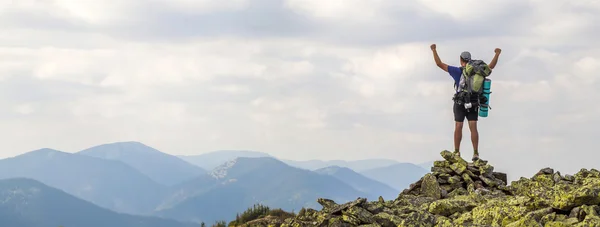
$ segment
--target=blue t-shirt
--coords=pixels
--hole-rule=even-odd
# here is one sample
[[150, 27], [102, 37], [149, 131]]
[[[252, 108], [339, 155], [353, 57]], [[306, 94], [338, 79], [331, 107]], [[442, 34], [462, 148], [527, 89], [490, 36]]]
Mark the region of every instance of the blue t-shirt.
[[[456, 87], [458, 87], [460, 80], [462, 72], [462, 69], [458, 67], [448, 65], [448, 72], [453, 79], [454, 79]], [[457, 91], [458, 93], [458, 90]]]

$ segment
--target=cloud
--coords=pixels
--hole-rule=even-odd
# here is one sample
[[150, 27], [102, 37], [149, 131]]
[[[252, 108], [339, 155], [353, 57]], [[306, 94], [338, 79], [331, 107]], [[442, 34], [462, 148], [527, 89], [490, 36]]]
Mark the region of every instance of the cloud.
[[[45, 146], [72, 152], [104, 142], [137, 140], [173, 154], [189, 154], [221, 149], [254, 149], [293, 159], [353, 159], [377, 157], [419, 162], [439, 158], [439, 151], [452, 148], [453, 119], [451, 98], [453, 90], [451, 77], [435, 66], [429, 44], [436, 43], [442, 61], [458, 66], [458, 54], [467, 49], [476, 58], [491, 62], [496, 47], [502, 48], [502, 55], [492, 75], [491, 116], [480, 120], [480, 150], [485, 157], [512, 174], [530, 173], [543, 165], [554, 165], [571, 171], [582, 165], [594, 167], [597, 128], [600, 111], [594, 104], [600, 97], [599, 85], [600, 47], [597, 43], [600, 7], [593, 1], [468, 1], [448, 3], [428, 0], [402, 1], [343, 1], [281, 0], [188, 1], [136, 0], [94, 2], [58, 1], [6, 1], [0, 11], [0, 104], [5, 111], [0, 113], [6, 157]], [[469, 132], [465, 127], [461, 146], [468, 156], [470, 149]]]
[[[62, 0], [46, 2], [43, 6], [33, 4], [19, 3], [7, 8], [4, 23], [10, 27], [61, 30], [69, 29], [86, 31], [98, 31], [111, 36], [139, 41], [182, 41], [202, 37], [245, 37], [270, 38], [279, 37], [315, 39], [332, 43], [350, 45], [386, 45], [401, 42], [412, 42], [440, 37], [447, 39], [453, 39], [467, 34], [474, 37], [487, 36], [501, 32], [489, 28], [489, 23], [469, 23], [443, 13], [426, 1], [398, 2], [380, 0], [371, 2], [353, 1], [352, 5], [344, 1], [329, 1], [325, 4], [320, 1], [284, 0], [264, 0], [248, 1], [244, 0], [224, 1], [190, 1], [186, 0], [168, 1], [159, 0], [149, 1], [127, 0], [114, 4], [110, 2], [99, 2], [91, 4]], [[518, 20], [522, 15], [511, 15], [510, 19], [493, 25], [506, 34], [506, 28], [511, 28], [513, 20]], [[507, 12], [521, 12], [527, 7], [518, 7], [521, 11], [512, 10]], [[468, 29], [464, 25], [471, 25]]]

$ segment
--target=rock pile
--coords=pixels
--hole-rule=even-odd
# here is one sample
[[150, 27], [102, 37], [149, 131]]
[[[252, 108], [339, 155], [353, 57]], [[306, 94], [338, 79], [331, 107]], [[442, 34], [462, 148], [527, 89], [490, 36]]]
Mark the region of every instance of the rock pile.
[[343, 204], [337, 204], [332, 200], [321, 198], [317, 200], [324, 208], [319, 211], [312, 209], [302, 209], [296, 217], [280, 220], [269, 217], [253, 221], [246, 226], [361, 226], [365, 227], [410, 226], [571, 226], [600, 226], [600, 171], [583, 169], [574, 175], [562, 175], [550, 168], [542, 169], [530, 179], [522, 177], [508, 185], [506, 174], [495, 172], [493, 167], [482, 159], [471, 163], [448, 151], [441, 151], [444, 161], [436, 161], [430, 172], [399, 194], [397, 199], [386, 201], [380, 197], [378, 201], [368, 201], [362, 198]]
[[460, 195], [466, 195], [472, 193], [501, 193], [508, 190], [507, 185], [507, 177], [505, 173], [494, 172], [494, 167], [490, 165], [485, 160], [478, 160], [473, 163], [469, 163], [460, 157], [448, 151], [442, 151], [441, 154], [444, 159], [443, 161], [435, 161], [430, 173], [429, 173], [401, 193], [400, 196], [407, 195], [423, 196], [438, 199], [451, 198]]

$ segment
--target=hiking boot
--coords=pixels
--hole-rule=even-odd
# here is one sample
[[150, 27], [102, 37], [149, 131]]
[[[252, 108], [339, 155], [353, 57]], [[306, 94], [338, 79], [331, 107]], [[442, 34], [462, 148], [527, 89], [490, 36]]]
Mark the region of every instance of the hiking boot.
[[459, 151], [455, 151], [452, 153], [460, 157], [460, 152]]

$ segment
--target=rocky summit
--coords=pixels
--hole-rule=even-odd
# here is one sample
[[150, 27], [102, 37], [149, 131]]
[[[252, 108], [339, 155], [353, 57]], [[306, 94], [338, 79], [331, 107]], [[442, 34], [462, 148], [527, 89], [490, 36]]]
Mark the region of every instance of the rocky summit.
[[564, 175], [550, 168], [543, 168], [531, 178], [522, 177], [508, 185], [506, 174], [494, 172], [494, 167], [484, 160], [480, 160], [470, 163], [449, 151], [441, 151], [442, 160], [436, 161], [430, 172], [399, 194], [396, 199], [387, 201], [380, 197], [378, 201], [368, 201], [364, 198], [359, 198], [354, 201], [339, 205], [334, 201], [323, 198], [317, 199], [323, 208], [319, 211], [312, 209], [302, 209], [294, 218], [280, 219], [268, 216], [247, 223], [243, 226], [320, 226], [360, 226], [364, 227], [411, 226], [425, 227], [430, 226], [559, 226], [600, 226], [600, 171], [593, 169], [582, 169], [574, 175]]

